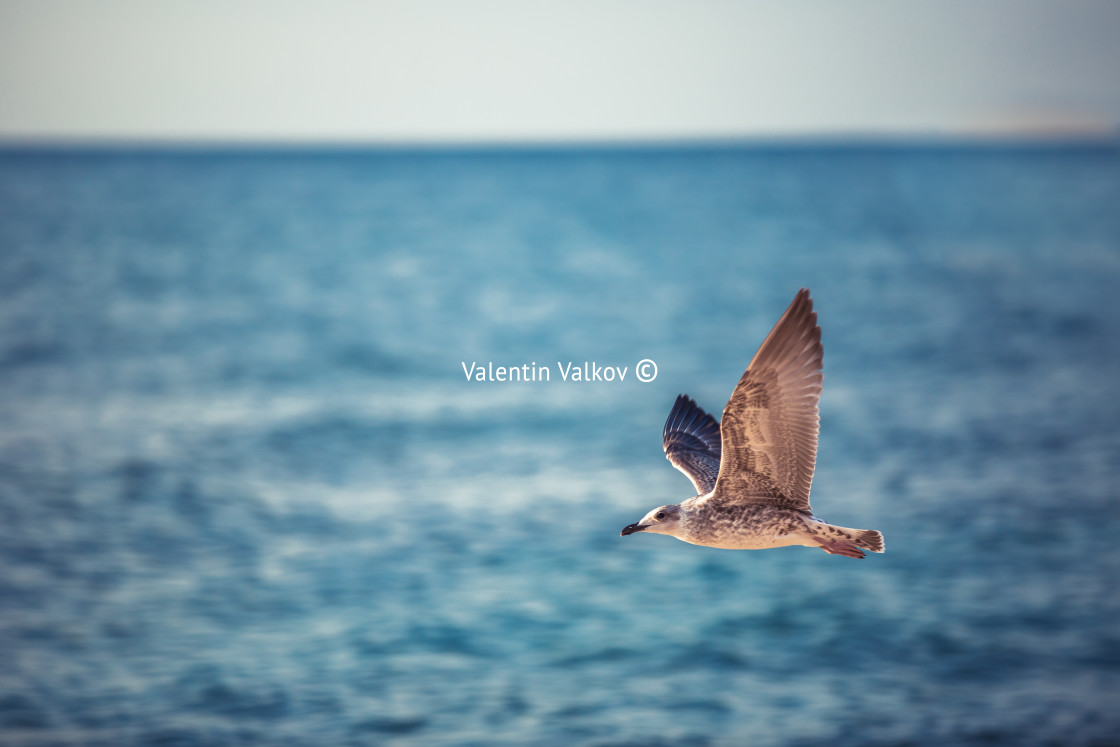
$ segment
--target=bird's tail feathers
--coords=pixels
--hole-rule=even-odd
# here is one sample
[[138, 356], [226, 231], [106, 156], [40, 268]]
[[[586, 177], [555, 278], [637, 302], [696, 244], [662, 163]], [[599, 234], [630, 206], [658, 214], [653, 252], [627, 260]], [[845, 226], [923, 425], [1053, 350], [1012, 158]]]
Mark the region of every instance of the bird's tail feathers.
[[875, 553], [882, 553], [886, 550], [882, 534], [878, 531], [874, 530], [850, 530], [855, 535], [852, 541], [859, 547]]
[[863, 557], [862, 549], [877, 553], [884, 553], [884, 542], [882, 534], [877, 531], [845, 527], [828, 524], [817, 519], [815, 524], [810, 524], [810, 533], [814, 540], [829, 552], [835, 554], [849, 554], [845, 552], [837, 552], [846, 548], [852, 553], [854, 557]]

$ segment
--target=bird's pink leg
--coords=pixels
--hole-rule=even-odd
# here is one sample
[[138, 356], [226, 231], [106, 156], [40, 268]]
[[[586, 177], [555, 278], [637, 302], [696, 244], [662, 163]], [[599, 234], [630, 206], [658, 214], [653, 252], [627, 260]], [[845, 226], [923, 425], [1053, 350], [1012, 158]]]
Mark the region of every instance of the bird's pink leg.
[[853, 543], [843, 540], [831, 540], [819, 537], [814, 537], [815, 541], [821, 546], [821, 549], [830, 554], [835, 554], [853, 558], [865, 558], [865, 553]]

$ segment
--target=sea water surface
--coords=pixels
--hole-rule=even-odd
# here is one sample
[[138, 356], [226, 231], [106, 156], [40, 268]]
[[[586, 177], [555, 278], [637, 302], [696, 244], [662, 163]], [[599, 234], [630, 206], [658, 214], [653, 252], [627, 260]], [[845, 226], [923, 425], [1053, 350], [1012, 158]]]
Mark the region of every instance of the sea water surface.
[[[10, 150], [0, 153], [0, 742], [11, 745], [409, 744], [766, 745], [1116, 744], [1120, 739], [1120, 397], [1120, 151], [1115, 147], [897, 147], [845, 147], [267, 152]], [[801, 286], [811, 287], [823, 329], [825, 378], [814, 508], [828, 522], [882, 530], [888, 552], [857, 561], [805, 548], [737, 553], [690, 546], [667, 537], [617, 534], [651, 508], [692, 496], [691, 485], [662, 458], [659, 430], [677, 393], [687, 392], [717, 416], [756, 347]], [[549, 367], [549, 381], [477, 382], [463, 375], [469, 365]], [[556, 368], [567, 363], [628, 367], [625, 381], [562, 381]], [[657, 379], [643, 384], [633, 373], [643, 358], [657, 362]]]

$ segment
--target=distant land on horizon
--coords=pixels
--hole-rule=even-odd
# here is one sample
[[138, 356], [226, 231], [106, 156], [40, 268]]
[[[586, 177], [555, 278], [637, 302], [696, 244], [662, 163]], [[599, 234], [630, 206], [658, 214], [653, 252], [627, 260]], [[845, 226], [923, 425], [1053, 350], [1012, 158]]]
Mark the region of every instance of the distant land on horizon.
[[576, 137], [560, 138], [538, 137], [437, 139], [433, 138], [375, 138], [181, 137], [129, 136], [100, 137], [13, 135], [0, 136], [0, 151], [259, 151], [445, 151], [658, 150], [730, 150], [764, 148], [830, 148], [897, 147], [901, 148], [1012, 147], [1120, 147], [1120, 128], [1119, 124], [1113, 128], [1069, 129], [1028, 129], [909, 132], [892, 131], [781, 133], [716, 136], [618, 137]]

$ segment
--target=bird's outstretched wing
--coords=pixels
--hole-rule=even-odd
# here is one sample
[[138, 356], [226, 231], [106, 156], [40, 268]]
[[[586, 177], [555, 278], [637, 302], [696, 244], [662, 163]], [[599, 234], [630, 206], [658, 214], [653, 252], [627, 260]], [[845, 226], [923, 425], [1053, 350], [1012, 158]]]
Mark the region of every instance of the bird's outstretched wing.
[[672, 464], [689, 478], [700, 495], [707, 494], [713, 489], [720, 466], [721, 440], [719, 423], [709, 414], [703, 410], [687, 395], [681, 394], [677, 398], [663, 428], [663, 446], [667, 457]]
[[764, 503], [810, 512], [809, 496], [815, 465], [819, 427], [818, 403], [823, 381], [821, 334], [808, 290], [803, 288], [768, 335], [741, 378], [724, 410], [721, 428], [722, 459], [716, 483], [715, 497], [726, 503]]

